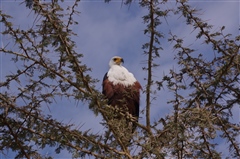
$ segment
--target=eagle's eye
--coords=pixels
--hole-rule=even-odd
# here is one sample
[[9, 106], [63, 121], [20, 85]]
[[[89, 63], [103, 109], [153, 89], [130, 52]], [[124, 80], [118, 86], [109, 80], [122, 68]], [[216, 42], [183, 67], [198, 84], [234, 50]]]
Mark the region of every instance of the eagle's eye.
[[118, 59], [116, 58], [112, 59], [115, 61]]

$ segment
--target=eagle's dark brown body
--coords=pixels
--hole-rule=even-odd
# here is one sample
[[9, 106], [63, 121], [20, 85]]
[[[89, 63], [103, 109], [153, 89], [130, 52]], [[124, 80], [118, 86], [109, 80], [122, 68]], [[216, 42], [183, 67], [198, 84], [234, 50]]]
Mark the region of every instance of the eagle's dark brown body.
[[127, 108], [129, 113], [134, 117], [136, 117], [137, 120], [139, 116], [140, 94], [141, 87], [140, 83], [137, 81], [132, 84], [133, 85], [125, 86], [121, 84], [114, 84], [108, 80], [107, 73], [106, 73], [103, 79], [103, 83], [102, 84], [103, 88], [102, 92], [106, 97], [108, 100], [108, 104], [113, 106], [117, 106], [120, 108]]

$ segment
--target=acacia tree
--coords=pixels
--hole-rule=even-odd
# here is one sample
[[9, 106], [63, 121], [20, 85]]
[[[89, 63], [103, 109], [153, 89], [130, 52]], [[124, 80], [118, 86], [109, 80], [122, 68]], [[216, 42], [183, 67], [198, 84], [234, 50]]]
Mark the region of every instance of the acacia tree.
[[[240, 126], [230, 120], [234, 107], [239, 107], [240, 100], [239, 79], [239, 65], [240, 61], [239, 50], [239, 36], [233, 37], [229, 34], [223, 34], [224, 27], [218, 31], [211, 31], [212, 26], [201, 19], [197, 16], [198, 11], [190, 6], [187, 1], [176, 1], [177, 9], [162, 9], [167, 0], [160, 1], [156, 0], [140, 1], [139, 5], [149, 11], [148, 15], [144, 16], [143, 21], [147, 25], [143, 33], [149, 35], [149, 41], [142, 45], [143, 50], [148, 62], [145, 68], [148, 74], [146, 87], [144, 91], [146, 96], [146, 124], [137, 123], [138, 129], [136, 133], [129, 135], [132, 139], [130, 143], [125, 140], [129, 140], [128, 131], [121, 128], [122, 122], [116, 121], [112, 114], [117, 113], [134, 122], [131, 116], [106, 104], [103, 96], [94, 86], [97, 80], [92, 78], [89, 74], [90, 68], [82, 63], [82, 55], [75, 51], [76, 44], [72, 39], [76, 34], [70, 29], [72, 25], [78, 25], [73, 16], [79, 13], [75, 8], [81, 2], [77, 1], [64, 12], [58, 1], [40, 3], [38, 0], [34, 0], [27, 3], [38, 19], [38, 23], [29, 29], [14, 27], [10, 16], [0, 11], [1, 23], [6, 28], [1, 35], [10, 37], [15, 46], [18, 46], [19, 51], [15, 51], [11, 48], [6, 46], [0, 47], [0, 53], [12, 58], [12, 62], [19, 66], [17, 70], [8, 74], [0, 84], [1, 89], [0, 98], [0, 149], [3, 154], [7, 150], [18, 152], [15, 158], [53, 158], [44, 156], [37, 151], [36, 146], [42, 148], [47, 146], [54, 147], [57, 154], [66, 149], [74, 157], [92, 156], [96, 158], [162, 158], [166, 157], [177, 158], [221, 158], [221, 153], [216, 148], [216, 144], [213, 139], [219, 137], [229, 143], [229, 157], [240, 157], [239, 142], [238, 141]], [[177, 52], [176, 57], [180, 70], [172, 70], [160, 80], [153, 80], [153, 70], [159, 65], [155, 60], [161, 56], [161, 39], [165, 38], [158, 28], [169, 14], [182, 15], [186, 20], [186, 24], [194, 27], [198, 32], [197, 39], [204, 39], [205, 45], [210, 45], [217, 54], [211, 60], [205, 60], [204, 55], [199, 53], [193, 48], [184, 46], [183, 39], [170, 33], [169, 43], [174, 43], [174, 48]], [[56, 98], [65, 98], [87, 102], [91, 110], [103, 117], [103, 125], [108, 129], [102, 134], [95, 134], [75, 128], [69, 124], [64, 124], [41, 111], [42, 105], [51, 105]], [[174, 113], [161, 118], [155, 122], [150, 120], [151, 101], [154, 96], [154, 92], [162, 89], [163, 86], [173, 92], [173, 98], [169, 102], [172, 106]], [[189, 91], [188, 96], [181, 95], [182, 91]], [[158, 86], [158, 90], [153, 90], [153, 85]], [[127, 5], [132, 1], [126, 0]], [[18, 89], [14, 88], [18, 84]]]

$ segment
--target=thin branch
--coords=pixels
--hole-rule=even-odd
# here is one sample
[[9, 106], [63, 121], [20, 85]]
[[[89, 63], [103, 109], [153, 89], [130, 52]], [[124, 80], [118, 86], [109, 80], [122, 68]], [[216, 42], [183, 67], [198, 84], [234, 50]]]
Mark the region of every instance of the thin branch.
[[150, 112], [151, 98], [151, 94], [152, 76], [152, 62], [153, 58], [152, 56], [153, 52], [155, 32], [154, 23], [154, 0], [151, 0], [149, 6], [150, 4], [150, 33], [151, 31], [150, 40], [148, 55], [148, 76], [146, 90], [146, 126], [150, 131], [150, 123], [151, 125], [150, 118]]

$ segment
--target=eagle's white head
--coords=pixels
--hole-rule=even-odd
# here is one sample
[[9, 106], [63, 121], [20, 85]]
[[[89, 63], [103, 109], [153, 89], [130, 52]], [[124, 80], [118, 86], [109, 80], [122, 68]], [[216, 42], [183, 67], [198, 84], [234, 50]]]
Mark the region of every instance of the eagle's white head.
[[110, 69], [113, 65], [117, 65], [122, 66], [122, 65], [124, 62], [123, 58], [122, 58], [118, 56], [113, 56], [115, 57], [112, 57], [109, 63]]
[[128, 86], [134, 84], [135, 81], [136, 83], [136, 80], [133, 74], [131, 73], [123, 66], [122, 65], [124, 62], [123, 58], [122, 58], [118, 56], [113, 56], [115, 57], [112, 57], [109, 63], [110, 68], [107, 74], [108, 78], [111, 83], [112, 81], [114, 85], [119, 84], [123, 84], [121, 85]]

